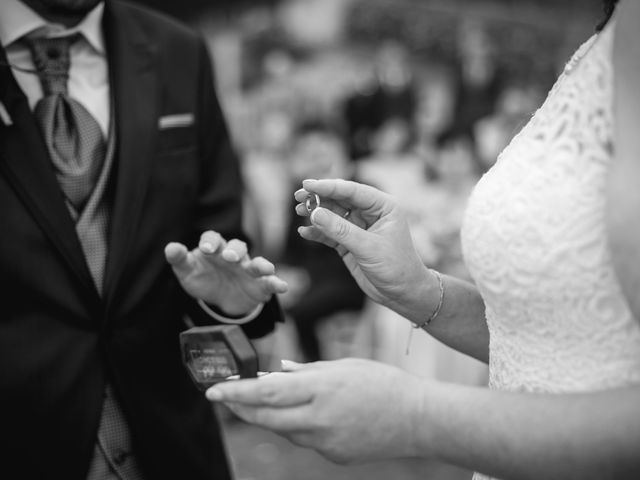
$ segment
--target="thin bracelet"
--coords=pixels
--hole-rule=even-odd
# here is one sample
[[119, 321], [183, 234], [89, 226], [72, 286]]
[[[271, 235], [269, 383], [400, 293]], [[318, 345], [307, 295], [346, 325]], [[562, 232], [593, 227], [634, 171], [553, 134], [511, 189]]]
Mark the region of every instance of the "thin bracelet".
[[213, 310], [202, 300], [198, 298], [197, 302], [200, 307], [210, 316], [215, 319], [223, 323], [232, 324], [243, 324], [248, 322], [256, 318], [261, 312], [264, 306], [264, 302], [259, 303], [251, 312], [244, 316], [239, 318], [232, 318], [224, 316], [218, 313]]
[[405, 355], [409, 355], [412, 338], [412, 334], [414, 329], [424, 328], [430, 324], [439, 314], [441, 310], [444, 301], [445, 289], [443, 280], [441, 275], [437, 270], [429, 269], [436, 277], [438, 280], [440, 296], [439, 297], [439, 301], [437, 306], [433, 312], [424, 322], [420, 323], [414, 323], [410, 329], [405, 352]]
[[444, 300], [445, 290], [444, 283], [441, 275], [437, 270], [429, 269], [436, 277], [438, 281], [439, 287], [439, 300], [437, 305], [435, 309], [431, 315], [423, 322], [414, 324], [414, 328], [418, 329], [427, 327], [439, 314], [443, 305]]

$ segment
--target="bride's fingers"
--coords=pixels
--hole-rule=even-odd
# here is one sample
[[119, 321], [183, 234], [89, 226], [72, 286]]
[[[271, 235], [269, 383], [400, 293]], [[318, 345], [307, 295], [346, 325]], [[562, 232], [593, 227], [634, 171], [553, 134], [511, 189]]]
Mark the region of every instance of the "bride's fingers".
[[347, 206], [338, 202], [328, 199], [321, 198], [319, 203], [315, 200], [310, 204], [307, 203], [306, 199], [297, 205], [296, 205], [295, 209], [297, 214], [303, 216], [309, 216], [312, 210], [319, 206], [326, 208], [343, 217], [351, 215], [351, 209]]
[[[367, 221], [364, 219], [359, 211], [352, 211], [338, 204], [333, 203], [333, 206], [325, 206], [325, 203], [321, 203], [322, 208], [326, 208], [352, 223], [363, 230], [367, 230], [374, 220], [370, 219]], [[305, 204], [298, 204], [295, 208], [296, 213], [300, 216], [309, 217], [310, 214]]]
[[371, 186], [341, 179], [324, 179], [318, 180], [308, 179], [303, 181], [303, 189], [310, 193], [318, 194], [322, 198], [330, 199], [337, 202], [357, 208], [369, 213], [374, 213], [385, 212], [392, 208], [394, 204], [392, 197], [377, 189]]
[[321, 243], [337, 250], [338, 254], [342, 257], [346, 256], [347, 251], [358, 252], [371, 247], [371, 243], [370, 234], [363, 229], [352, 223], [346, 219], [338, 216], [323, 207], [315, 209], [311, 218], [313, 225], [308, 227], [299, 227], [298, 232], [303, 238]]
[[375, 242], [375, 236], [353, 223], [347, 219], [337, 215], [333, 212], [322, 207], [314, 209], [310, 218], [313, 226], [329, 239], [333, 240], [338, 244], [342, 245], [352, 252], [365, 252], [376, 246], [371, 242]]
[[319, 196], [319, 205], [318, 204], [315, 194], [308, 191], [303, 188], [301, 188], [294, 193], [294, 198], [304, 207], [304, 211], [296, 208], [296, 212], [304, 216], [308, 216], [312, 210], [316, 207], [321, 205], [322, 207], [330, 209], [339, 215], [344, 216], [346, 212], [352, 211], [348, 202], [339, 202], [332, 198]]
[[337, 245], [335, 248], [338, 254], [341, 258], [345, 257], [349, 252], [345, 247], [341, 245]]
[[334, 249], [338, 246], [337, 242], [336, 242], [328, 237], [315, 227], [311, 226], [303, 226], [298, 228], [298, 232], [302, 238], [319, 243], [323, 244], [329, 247]]
[[297, 215], [301, 216], [306, 217], [310, 216], [310, 214], [304, 203], [300, 203], [295, 206], [295, 210]]
[[309, 192], [303, 188], [299, 188], [294, 194], [294, 198], [299, 202], [304, 203], [309, 194]]
[[[318, 206], [317, 202], [318, 198], [317, 199], [318, 195], [311, 193], [303, 188], [297, 190], [294, 194], [294, 198], [301, 204], [306, 207], [312, 207], [312, 209]], [[321, 205], [326, 208], [332, 208], [330, 206], [338, 203], [333, 199], [326, 197], [319, 196], [319, 200]], [[341, 207], [344, 205], [340, 205]], [[345, 209], [348, 207], [344, 207]]]

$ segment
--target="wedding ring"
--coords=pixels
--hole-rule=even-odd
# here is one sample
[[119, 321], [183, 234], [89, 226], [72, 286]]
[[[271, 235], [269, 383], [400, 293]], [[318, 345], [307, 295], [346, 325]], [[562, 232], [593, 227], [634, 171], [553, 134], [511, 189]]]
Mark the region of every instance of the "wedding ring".
[[314, 209], [319, 207], [320, 205], [320, 197], [316, 194], [309, 194], [305, 202], [305, 206], [308, 212], [311, 213]]

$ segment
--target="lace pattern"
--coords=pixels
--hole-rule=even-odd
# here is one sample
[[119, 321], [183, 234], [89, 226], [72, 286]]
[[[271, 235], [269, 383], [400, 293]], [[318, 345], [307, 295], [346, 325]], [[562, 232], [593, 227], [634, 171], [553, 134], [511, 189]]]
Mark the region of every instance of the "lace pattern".
[[[485, 300], [487, 321], [490, 333], [490, 388], [518, 392], [571, 392], [590, 391], [640, 383], [640, 324], [632, 315], [619, 287], [610, 261], [604, 221], [606, 176], [613, 157], [612, 63], [613, 23], [579, 49], [552, 89], [543, 105], [499, 157], [494, 167], [480, 180], [469, 201], [462, 231], [463, 250], [468, 268]], [[488, 478], [476, 473], [474, 480]]]

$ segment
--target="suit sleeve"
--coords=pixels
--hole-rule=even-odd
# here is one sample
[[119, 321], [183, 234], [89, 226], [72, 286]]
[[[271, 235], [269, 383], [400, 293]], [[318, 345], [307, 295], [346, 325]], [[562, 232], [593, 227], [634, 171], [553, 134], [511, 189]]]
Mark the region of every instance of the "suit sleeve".
[[[203, 41], [199, 41], [199, 68], [197, 85], [198, 91], [198, 101], [196, 119], [198, 131], [198, 151], [200, 164], [198, 197], [193, 219], [192, 244], [196, 244], [202, 232], [212, 229], [218, 232], [226, 239], [239, 238], [250, 243], [242, 228], [242, 203], [244, 187], [238, 160], [233, 148], [226, 123], [215, 90], [211, 59]], [[261, 314], [254, 320], [242, 326], [248, 336], [254, 338], [264, 336], [273, 330], [276, 321], [282, 321], [283, 316], [275, 295], [265, 306]], [[202, 311], [195, 301], [189, 301], [188, 311], [194, 323], [201, 325], [215, 323], [215, 320]]]

